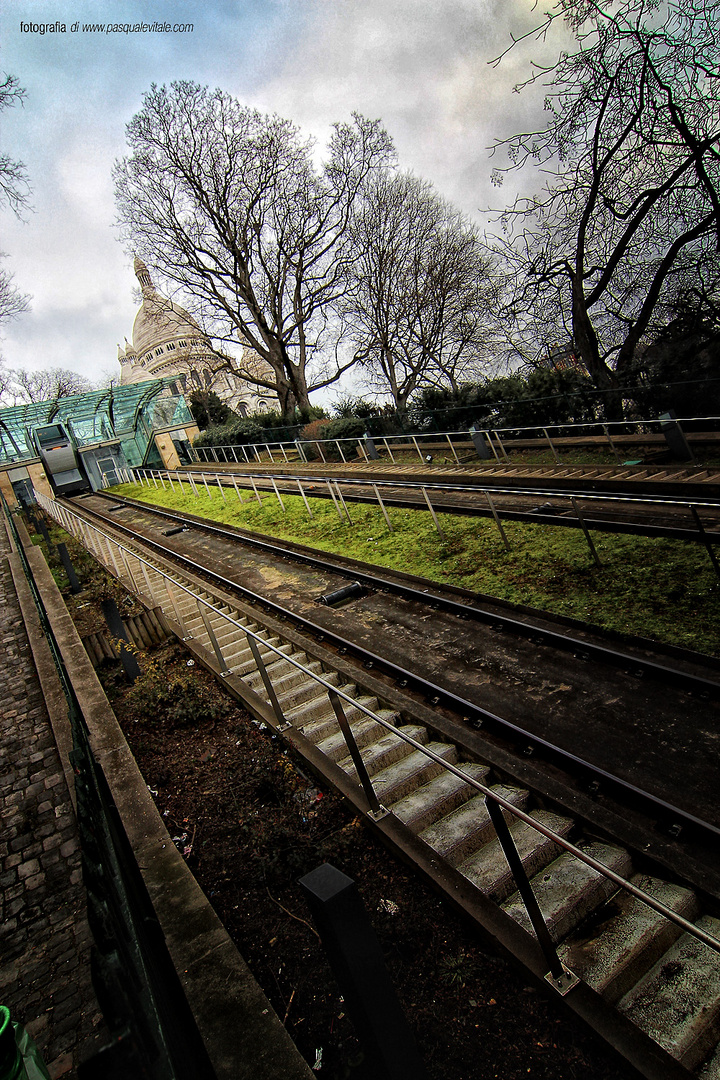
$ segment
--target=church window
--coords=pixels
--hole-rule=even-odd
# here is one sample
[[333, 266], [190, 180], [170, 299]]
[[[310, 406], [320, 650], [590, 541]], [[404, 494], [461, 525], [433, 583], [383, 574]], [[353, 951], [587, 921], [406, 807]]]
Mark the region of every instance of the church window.
[[166, 347], [168, 351], [174, 351], [176, 347], [174, 343], [168, 343]]
[[179, 347], [183, 348], [188, 346], [187, 345], [187, 341], [183, 340], [182, 340], [178, 342]]
[[163, 351], [162, 347], [160, 347], [155, 349], [155, 354], [156, 356], [160, 356], [161, 355]]

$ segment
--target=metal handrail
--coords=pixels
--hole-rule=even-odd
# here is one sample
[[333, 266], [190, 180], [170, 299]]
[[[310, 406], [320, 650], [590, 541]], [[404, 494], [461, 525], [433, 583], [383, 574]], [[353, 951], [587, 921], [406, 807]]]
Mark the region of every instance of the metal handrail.
[[264, 646], [330, 692], [354, 707], [452, 774], [459, 778], [506, 811], [609, 880], [716, 952], [720, 954], [720, 940], [695, 925], [637, 886], [589, 855], [558, 833], [546, 826], [482, 783], [379, 715], [375, 712], [270, 643], [154, 564], [104, 530], [71, 512], [65, 507], [57, 508], [57, 503], [36, 492], [36, 497], [41, 506], [63, 523], [63, 515], [73, 517], [151, 570], [245, 634]]
[[[564, 423], [560, 422], [535, 425], [518, 425], [502, 427], [491, 426], [479, 427], [478, 431], [489, 436], [491, 448], [497, 457], [492, 441], [492, 436], [497, 436], [502, 450], [501, 436], [512, 434], [514, 438], [522, 438], [524, 434], [547, 440], [554, 453], [550, 432], [581, 431], [587, 429], [600, 429], [615, 453], [615, 448], [612, 442], [612, 429], [633, 427], [637, 429], [637, 437], [647, 433], [640, 429], [653, 426], [660, 427], [666, 422], [658, 418], [652, 419], [612, 421], [594, 420]], [[202, 451], [205, 463], [213, 464], [209, 455], [213, 454], [214, 462], [219, 463], [217, 451], [231, 451], [236, 463], [240, 464], [236, 451], [242, 451], [245, 464], [251, 464], [247, 450], [258, 456], [264, 449], [273, 463], [272, 449], [279, 450], [288, 463], [287, 449], [301, 457], [300, 445], [338, 446], [342, 444], [362, 448], [366, 435], [348, 437], [330, 438], [317, 437], [284, 441], [274, 440], [244, 444], [230, 444], [207, 447], [193, 447], [192, 451], [198, 458]], [[416, 432], [391, 435], [369, 435], [372, 440], [381, 444], [389, 451], [388, 443], [396, 444], [413, 442], [420, 456], [417, 440], [447, 440], [452, 451], [454, 442], [471, 442], [471, 432], [462, 430], [435, 432]], [[720, 416], [672, 417], [673, 423], [720, 422]], [[558, 436], [571, 439], [576, 436]], [[341, 449], [341, 459], [346, 462]]]

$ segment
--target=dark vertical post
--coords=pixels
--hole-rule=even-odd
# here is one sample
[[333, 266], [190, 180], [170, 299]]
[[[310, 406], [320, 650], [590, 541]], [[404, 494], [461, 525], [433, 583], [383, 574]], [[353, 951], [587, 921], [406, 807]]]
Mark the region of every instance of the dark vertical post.
[[128, 640], [128, 635], [116, 603], [113, 599], [102, 600], [102, 608], [105, 619], [111, 634], [119, 643], [120, 660], [128, 680], [132, 683], [141, 674], [141, 670], [135, 657], [125, 644]]
[[474, 426], [470, 428], [470, 434], [476, 451], [482, 460], [487, 460], [492, 456], [486, 440], [485, 433]]
[[52, 553], [54, 549], [45, 521], [43, 517], [36, 518], [36, 523], [45, 543], [47, 544], [49, 553]]
[[370, 460], [380, 460], [380, 456], [377, 450], [373, 439], [369, 432], [366, 431], [363, 435], [363, 441], [365, 450], [367, 455]]
[[356, 1031], [377, 1080], [428, 1080], [428, 1075], [419, 1053], [414, 1037], [399, 1002], [385, 965], [381, 949], [354, 881], [331, 864], [324, 864], [299, 881]]
[[81, 591], [81, 586], [76, 574], [65, 545], [64, 543], [58, 543], [58, 551], [70, 585], [71, 591], [74, 595]]
[[709, 538], [703, 525], [696, 507], [691, 504], [690, 509], [697, 527], [700, 536], [706, 548], [716, 574], [720, 579], [720, 566], [714, 552]]

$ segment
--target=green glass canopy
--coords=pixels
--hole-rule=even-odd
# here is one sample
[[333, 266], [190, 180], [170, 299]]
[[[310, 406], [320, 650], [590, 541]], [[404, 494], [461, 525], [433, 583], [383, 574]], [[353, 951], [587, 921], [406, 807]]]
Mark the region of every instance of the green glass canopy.
[[78, 448], [111, 441], [120, 442], [127, 463], [132, 466], [142, 465], [154, 431], [194, 422], [184, 397], [171, 393], [172, 380], [160, 379], [58, 398], [50, 401], [0, 408], [0, 466], [37, 456], [29, 434], [33, 428], [55, 422], [65, 423]]

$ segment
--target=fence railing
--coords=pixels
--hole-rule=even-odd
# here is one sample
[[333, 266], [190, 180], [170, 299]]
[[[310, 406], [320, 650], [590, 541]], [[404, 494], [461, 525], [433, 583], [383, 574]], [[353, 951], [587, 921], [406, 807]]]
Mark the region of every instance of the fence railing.
[[720, 421], [719, 416], [690, 416], [677, 418], [668, 416], [657, 419], [612, 421], [605, 422], [593, 421], [524, 426], [494, 427], [479, 427], [461, 431], [418, 432], [390, 435], [363, 435], [339, 438], [298, 438], [292, 441], [269, 440], [255, 443], [192, 447], [191, 451], [197, 461], [207, 463], [253, 464], [266, 459], [270, 464], [308, 461], [312, 449], [323, 464], [332, 459], [348, 464], [350, 459], [375, 460], [383, 453], [394, 464], [398, 453], [410, 452], [426, 463], [429, 449], [449, 452], [459, 466], [458, 449], [474, 450], [483, 458], [494, 459], [497, 464], [509, 461], [508, 448], [533, 448], [549, 450], [555, 462], [561, 464], [561, 452], [568, 447], [568, 440], [584, 441], [595, 449], [607, 448], [619, 464], [625, 456], [621, 451], [648, 439], [664, 441], [670, 428], [684, 437], [683, 425], [711, 424], [716, 427]]
[[37, 495], [39, 504], [70, 533], [78, 537], [119, 580], [127, 583], [133, 593], [143, 599], [132, 567], [143, 580], [152, 606], [169, 604], [172, 618], [186, 640], [191, 636], [180, 611], [177, 594], [186, 596], [198, 610], [220, 669], [226, 675], [232, 673], [210, 621], [211, 614], [229, 625], [246, 638], [266, 690], [279, 730], [287, 730], [291, 725], [274, 689], [268, 667], [260, 652], [261, 647], [271, 653], [275, 659], [284, 661], [325, 690], [369, 805], [369, 813], [379, 820], [389, 812], [378, 799], [345, 713], [345, 706], [355, 709], [470, 786], [483, 796], [490, 817], [549, 969], [547, 980], [561, 993], [566, 993], [578, 982], [577, 977], [562, 964], [522, 863], [503, 818], [505, 814], [519, 820], [598, 873], [719, 954], [720, 941], [578, 847], [563, 836], [540, 822], [458, 766], [448, 761], [350, 694], [267, 640], [199, 593], [103, 529], [44, 496]]

